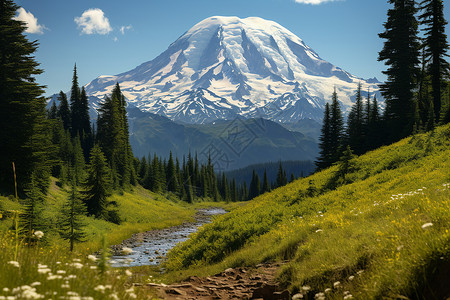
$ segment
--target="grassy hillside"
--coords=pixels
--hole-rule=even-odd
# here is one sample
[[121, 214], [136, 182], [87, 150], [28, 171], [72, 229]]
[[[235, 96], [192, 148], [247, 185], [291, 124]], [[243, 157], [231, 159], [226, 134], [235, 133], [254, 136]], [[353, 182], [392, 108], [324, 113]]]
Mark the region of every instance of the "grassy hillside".
[[48, 228], [44, 230], [44, 237], [32, 247], [27, 246], [27, 242], [15, 236], [14, 223], [14, 211], [23, 210], [22, 206], [12, 198], [0, 197], [0, 264], [3, 268], [0, 274], [0, 300], [10, 296], [14, 299], [92, 299], [150, 299], [153, 292], [146, 289], [134, 289], [132, 283], [143, 281], [142, 276], [125, 269], [102, 268], [102, 262], [92, 261], [93, 257], [89, 255], [102, 248], [103, 236], [108, 244], [118, 244], [124, 239], [128, 238], [134, 233], [148, 230], [173, 226], [192, 220], [197, 208], [212, 206], [221, 206], [229, 210], [238, 204], [204, 202], [187, 204], [174, 198], [170, 199], [136, 186], [130, 191], [114, 195], [110, 198], [118, 203], [119, 214], [124, 223], [118, 225], [89, 217], [85, 217], [87, 237], [86, 242], [75, 245], [75, 252], [69, 252], [69, 243], [59, 237], [56, 226], [60, 209], [68, 195], [67, 188], [59, 188], [53, 179], [48, 197], [43, 204], [43, 221]]
[[294, 292], [300, 291], [312, 297], [316, 293], [326, 293], [328, 298], [342, 299], [344, 294], [363, 299], [386, 297], [391, 298], [403, 297], [432, 299], [432, 293], [438, 293], [437, 299], [450, 295], [450, 290], [445, 283], [450, 276], [450, 124], [430, 133], [413, 136], [390, 146], [384, 147], [352, 160], [350, 171], [344, 178], [337, 179], [338, 165], [263, 195], [241, 208], [219, 218], [215, 222], [204, 227], [189, 240], [171, 251], [166, 268], [176, 271], [167, 276], [171, 279], [189, 275], [213, 273], [220, 269], [271, 261], [287, 261], [278, 275], [279, 280]]

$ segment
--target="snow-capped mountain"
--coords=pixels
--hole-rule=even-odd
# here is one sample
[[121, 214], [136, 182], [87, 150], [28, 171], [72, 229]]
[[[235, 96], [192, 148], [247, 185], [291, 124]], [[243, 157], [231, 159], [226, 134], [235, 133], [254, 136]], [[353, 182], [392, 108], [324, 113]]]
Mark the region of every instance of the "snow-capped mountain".
[[305, 118], [322, 119], [324, 103], [330, 100], [333, 89], [337, 89], [339, 98], [345, 109], [349, 108], [358, 83], [361, 82], [364, 90], [378, 91], [376, 81], [360, 79], [322, 59], [298, 37], [288, 30], [275, 22], [253, 17], [242, 19], [235, 17], [211, 17], [198, 23], [173, 43], [160, 55], [151, 61], [146, 62], [132, 70], [115, 76], [101, 76], [86, 85], [86, 93], [98, 101], [110, 93], [116, 82], [120, 84], [122, 91], [129, 103], [143, 110], [168, 117], [173, 120], [189, 123], [204, 123], [219, 119], [232, 119], [239, 115], [248, 118], [260, 117], [280, 122], [294, 122]]

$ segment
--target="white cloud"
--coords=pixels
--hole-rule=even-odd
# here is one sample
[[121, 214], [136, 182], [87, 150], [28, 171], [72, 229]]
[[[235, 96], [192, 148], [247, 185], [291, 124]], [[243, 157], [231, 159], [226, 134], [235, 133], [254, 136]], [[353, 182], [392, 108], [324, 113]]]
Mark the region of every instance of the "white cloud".
[[113, 39], [114, 42], [117, 42], [118, 40], [117, 36], [116, 38], [115, 36]]
[[295, 2], [303, 4], [309, 4], [316, 5], [328, 2], [340, 1], [338, 0], [295, 0]]
[[91, 34], [99, 34], [103, 35], [107, 34], [112, 31], [108, 18], [104, 14], [102, 10], [97, 8], [87, 9], [89, 10], [84, 11], [81, 17], [75, 17], [74, 21], [77, 23], [78, 27], [82, 29], [81, 33], [90, 35]]
[[43, 34], [45, 29], [48, 29], [43, 25], [38, 24], [37, 18], [30, 12], [27, 12], [24, 8], [20, 7], [17, 11], [18, 15], [13, 18], [15, 20], [21, 21], [25, 23], [26, 23], [27, 28], [24, 32], [35, 34]]
[[131, 30], [133, 28], [132, 25], [127, 25], [129, 26], [121, 26], [120, 29], [121, 34], [124, 35], [126, 30]]

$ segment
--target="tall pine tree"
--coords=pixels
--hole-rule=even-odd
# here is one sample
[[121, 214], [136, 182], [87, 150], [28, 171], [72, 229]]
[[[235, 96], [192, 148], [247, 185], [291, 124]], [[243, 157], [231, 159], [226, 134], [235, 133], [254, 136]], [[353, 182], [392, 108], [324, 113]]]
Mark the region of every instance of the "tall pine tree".
[[445, 31], [445, 26], [448, 24], [444, 17], [444, 6], [442, 0], [425, 0], [420, 3], [423, 13], [419, 17], [421, 24], [425, 26], [425, 36], [423, 44], [426, 59], [429, 63], [427, 71], [431, 78], [432, 93], [434, 113], [434, 118], [435, 122], [439, 121], [441, 111], [442, 103], [441, 97], [447, 83], [445, 79], [450, 73], [450, 63], [444, 58], [449, 56], [448, 52], [450, 48]]
[[343, 141], [344, 129], [344, 123], [342, 113], [338, 99], [337, 93], [335, 89], [332, 95], [332, 102], [330, 108], [330, 136], [328, 145], [330, 150], [330, 160], [331, 164], [332, 164], [338, 161], [341, 155]]
[[38, 46], [36, 41], [32, 42], [28, 41], [24, 33], [26, 26], [24, 22], [15, 20], [16, 11], [19, 7], [10, 0], [1, 0], [0, 5], [0, 127], [0, 141], [2, 141], [0, 160], [0, 191], [8, 193], [14, 193], [14, 184], [12, 163], [14, 162], [18, 181], [19, 192], [24, 190], [31, 181], [31, 175], [34, 171], [41, 177], [39, 181], [43, 182], [48, 179], [50, 167], [46, 162], [50, 138], [45, 113], [46, 100], [43, 96], [43, 87], [37, 84], [34, 76], [41, 74], [42, 70], [38, 69], [38, 65], [33, 56]]
[[325, 107], [321, 133], [319, 140], [319, 146], [320, 150], [318, 159], [315, 163], [318, 170], [322, 170], [332, 165], [331, 157], [331, 153], [332, 153], [330, 145], [331, 132], [330, 131], [330, 120], [331, 116], [330, 107], [329, 103], [326, 103]]
[[381, 85], [381, 90], [385, 100], [386, 106], [384, 114], [384, 118], [388, 131], [387, 142], [394, 142], [412, 133], [415, 115], [415, 106], [413, 98], [413, 91], [416, 86], [417, 78], [419, 71], [418, 67], [419, 59], [418, 23], [414, 15], [417, 11], [414, 0], [389, 0], [389, 3], [393, 4], [393, 8], [389, 9], [387, 21], [384, 25], [386, 31], [379, 34], [379, 37], [385, 40], [383, 49], [379, 53], [378, 61], [384, 61], [388, 68], [384, 73], [387, 77], [387, 81]]

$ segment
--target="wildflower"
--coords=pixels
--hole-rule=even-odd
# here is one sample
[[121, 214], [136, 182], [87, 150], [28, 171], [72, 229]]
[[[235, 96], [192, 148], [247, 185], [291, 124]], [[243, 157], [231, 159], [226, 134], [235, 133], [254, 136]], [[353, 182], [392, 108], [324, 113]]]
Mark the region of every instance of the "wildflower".
[[38, 286], [42, 284], [39, 282], [34, 282], [29, 285], [33, 287]]
[[123, 247], [121, 253], [123, 255], [128, 255], [132, 253], [133, 251], [131, 248], [127, 247]]
[[345, 295], [343, 299], [345, 300], [350, 299], [352, 299], [354, 297], [350, 294], [346, 295]]
[[130, 288], [125, 290], [126, 295], [127, 294], [135, 292], [134, 291], [134, 287], [130, 287]]
[[321, 292], [322, 293], [317, 293], [314, 297], [315, 299], [320, 300], [325, 300], [325, 294]]
[[428, 228], [429, 227], [433, 226], [433, 223], [426, 223], [422, 225], [421, 228], [424, 229]]
[[3, 287], [3, 292], [6, 293], [7, 293], [11, 290], [9, 288], [5, 287], [4, 289]]
[[61, 288], [65, 288], [69, 289], [70, 287], [70, 286], [67, 282], [63, 284], [62, 283]]
[[364, 271], [365, 270], [359, 270], [357, 273], [357, 275], [361, 276]]
[[333, 290], [330, 288], [326, 288], [324, 292], [327, 293], [329, 293]]
[[46, 274], [51, 272], [51, 269], [47, 268], [38, 268], [38, 273], [41, 274]]
[[355, 280], [353, 279], [356, 278], [352, 275], [350, 276], [349, 276], [348, 280], [349, 278], [349, 281]]
[[105, 291], [105, 286], [101, 285], [99, 285], [95, 287], [94, 290], [99, 292], [104, 293]]
[[97, 257], [93, 255], [88, 255], [88, 257], [87, 258], [92, 261], [95, 262], [97, 259]]
[[72, 261], [75, 262], [81, 262], [81, 259], [74, 258]]
[[19, 267], [20, 267], [19, 263], [16, 261], [8, 261], [7, 263], [13, 266], [18, 268]]
[[307, 286], [302, 286], [302, 290], [306, 292], [310, 291], [311, 289], [311, 287], [306, 285]]
[[136, 299], [137, 297], [138, 296], [134, 293], [130, 293], [128, 294], [129, 298]]
[[60, 274], [66, 274], [66, 271], [64, 270], [57, 270], [57, 272], [55, 273]]
[[90, 269], [94, 269], [93, 270], [98, 268], [96, 267], [98, 266], [90, 266]]
[[110, 293], [110, 298], [114, 300], [120, 300], [116, 293], [112, 293], [111, 295]]
[[36, 231], [35, 230], [34, 235], [37, 239], [41, 239], [44, 235], [45, 234], [41, 231]]
[[323, 230], [321, 229], [319, 229], [315, 231], [316, 233], [323, 232]]
[[84, 265], [78, 262], [73, 262], [75, 263], [73, 263], [69, 265], [75, 268], [80, 269], [83, 267], [83, 266]]
[[125, 275], [128, 276], [132, 276], [133, 274], [130, 270], [126, 269], [128, 270], [125, 270]]
[[341, 285], [342, 284], [338, 281], [337, 281], [333, 283], [333, 287], [335, 288], [339, 288]]

